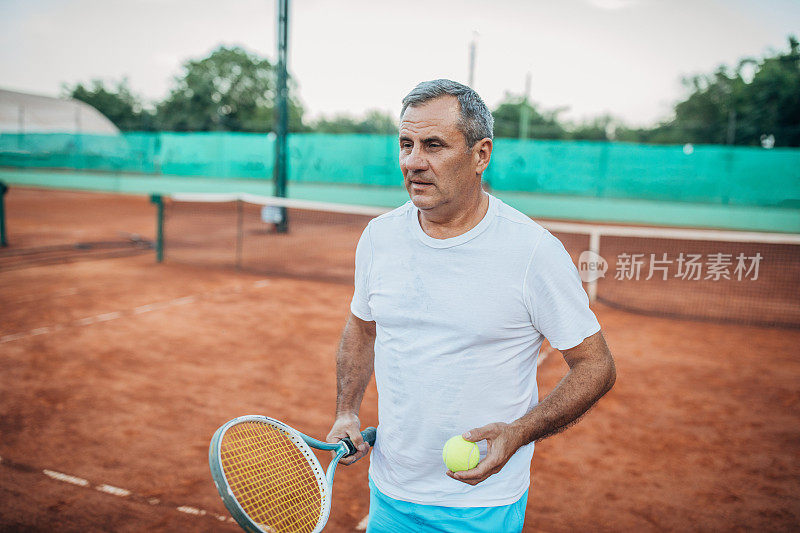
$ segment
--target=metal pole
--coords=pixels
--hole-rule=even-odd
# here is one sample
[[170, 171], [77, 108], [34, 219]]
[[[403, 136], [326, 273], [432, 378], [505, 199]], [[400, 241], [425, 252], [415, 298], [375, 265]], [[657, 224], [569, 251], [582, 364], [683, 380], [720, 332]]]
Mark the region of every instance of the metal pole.
[[529, 132], [529, 99], [531, 83], [531, 74], [529, 71], [526, 76], [525, 91], [522, 106], [520, 112], [520, 139], [527, 139]]
[[[600, 249], [600, 232], [597, 230], [593, 230], [590, 234], [590, 240], [589, 249], [595, 254], [599, 255]], [[592, 303], [597, 300], [597, 294], [598, 280], [595, 279], [587, 283], [587, 294], [590, 302]]]
[[23, 149], [25, 133], [25, 108], [21, 104], [18, 108], [18, 127], [17, 144], [17, 148], [21, 150]]
[[[289, 0], [277, 0], [277, 42], [278, 57], [277, 74], [275, 126], [276, 137], [274, 174], [275, 182], [275, 195], [279, 197], [287, 197], [287, 148], [288, 126], [288, 92], [287, 88], [288, 74], [287, 70], [288, 52], [288, 34]], [[288, 221], [285, 207], [281, 207], [281, 219], [276, 225], [277, 232], [284, 233], [288, 231]]]
[[731, 145], [735, 143], [736, 125], [737, 115], [735, 110], [730, 110], [728, 116], [728, 123], [726, 137], [726, 144]]
[[237, 199], [236, 203], [237, 211], [236, 239], [235, 262], [235, 267], [238, 271], [242, 268], [242, 264], [243, 234], [244, 236], [243, 227], [243, 203], [241, 199]]
[[4, 182], [0, 182], [0, 247], [4, 247], [8, 246], [7, 240], [6, 229], [6, 221], [4, 203], [5, 195], [8, 189]]
[[469, 67], [468, 82], [468, 86], [474, 88], [474, 77], [476, 54], [477, 39], [478, 33], [473, 31], [473, 38], [470, 44], [469, 49]]
[[164, 246], [163, 227], [164, 212], [163, 207], [163, 199], [161, 195], [157, 194], [151, 195], [151, 202], [155, 204], [157, 208], [156, 241], [156, 261], [159, 263], [163, 262], [163, 250]]

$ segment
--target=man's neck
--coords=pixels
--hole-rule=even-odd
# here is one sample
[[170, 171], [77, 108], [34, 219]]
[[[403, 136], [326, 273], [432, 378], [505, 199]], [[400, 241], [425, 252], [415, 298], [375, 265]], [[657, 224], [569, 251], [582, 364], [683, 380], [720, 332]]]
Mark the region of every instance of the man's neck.
[[458, 236], [472, 229], [481, 221], [488, 211], [489, 195], [480, 189], [477, 194], [462, 206], [451, 212], [435, 212], [435, 210], [419, 211], [419, 222], [424, 232], [431, 237], [437, 239], [444, 239]]

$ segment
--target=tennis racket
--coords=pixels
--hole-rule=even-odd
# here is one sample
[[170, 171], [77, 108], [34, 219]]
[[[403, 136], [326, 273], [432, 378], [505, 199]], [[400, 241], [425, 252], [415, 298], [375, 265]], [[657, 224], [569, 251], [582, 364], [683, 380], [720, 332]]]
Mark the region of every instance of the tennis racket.
[[[357, 449], [348, 437], [334, 444], [322, 442], [307, 436], [280, 421], [264, 416], [242, 416], [229, 421], [218, 429], [211, 440], [209, 458], [212, 477], [226, 507], [238, 524], [247, 531], [254, 533], [275, 533], [292, 532], [315, 533], [321, 531], [327, 522], [330, 510], [334, 472], [340, 459], [355, 454]], [[326, 472], [310, 448], [336, 452]], [[376, 428], [370, 427], [360, 434], [371, 447], [375, 443]]]

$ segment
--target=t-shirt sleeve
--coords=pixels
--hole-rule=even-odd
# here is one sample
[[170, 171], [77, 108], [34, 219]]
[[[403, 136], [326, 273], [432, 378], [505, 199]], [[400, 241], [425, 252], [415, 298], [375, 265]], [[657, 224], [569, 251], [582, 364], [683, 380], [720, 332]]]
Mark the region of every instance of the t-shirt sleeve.
[[526, 273], [524, 285], [524, 294], [534, 327], [547, 339], [554, 348], [561, 350], [572, 348], [578, 345], [586, 338], [600, 331], [600, 326], [589, 305], [588, 297], [583, 288], [578, 272], [569, 255], [560, 241], [548, 232], [544, 232], [534, 250]]
[[370, 270], [372, 261], [372, 247], [370, 231], [370, 225], [368, 225], [360, 237], [356, 250], [355, 263], [354, 292], [350, 308], [352, 313], [357, 317], [365, 321], [373, 321], [369, 303], [369, 290], [368, 286]]

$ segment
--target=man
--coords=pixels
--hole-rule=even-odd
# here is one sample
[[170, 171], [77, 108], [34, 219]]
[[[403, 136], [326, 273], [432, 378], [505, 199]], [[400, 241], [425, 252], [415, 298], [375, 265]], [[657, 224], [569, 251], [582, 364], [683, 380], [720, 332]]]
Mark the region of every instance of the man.
[[[371, 459], [369, 531], [519, 531], [523, 524], [534, 442], [562, 430], [586, 412], [615, 383], [615, 367], [573, 263], [560, 242], [534, 221], [481, 190], [481, 178], [491, 158], [493, 118], [480, 97], [470, 88], [447, 79], [421, 83], [404, 98], [399, 132], [401, 169], [411, 202], [371, 221], [363, 233], [356, 251], [355, 291], [337, 355], [337, 412], [328, 440], [333, 442], [349, 435], [360, 451], [344, 463], [350, 464], [370, 451], [360, 436], [359, 406], [374, 367], [379, 398], [378, 436]], [[562, 352], [570, 369], [558, 386], [539, 403], [535, 363], [544, 338]], [[451, 436], [459, 434], [480, 445], [482, 459], [475, 469], [452, 473], [442, 464], [442, 446]]]

